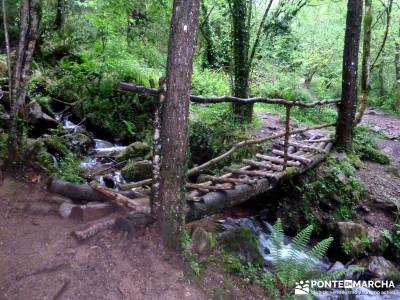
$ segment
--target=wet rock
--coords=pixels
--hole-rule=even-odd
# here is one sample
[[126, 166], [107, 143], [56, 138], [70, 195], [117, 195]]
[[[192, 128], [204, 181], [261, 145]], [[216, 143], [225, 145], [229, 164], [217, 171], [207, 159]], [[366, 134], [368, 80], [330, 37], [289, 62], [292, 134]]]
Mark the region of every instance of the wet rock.
[[116, 160], [119, 161], [123, 161], [131, 159], [146, 159], [149, 155], [151, 147], [147, 143], [141, 142], [137, 141], [139, 142], [132, 143], [116, 156]]
[[211, 239], [210, 233], [209, 233], [200, 227], [198, 227], [193, 231], [191, 245], [191, 250], [195, 253], [196, 253], [200, 256], [205, 256], [209, 254], [210, 254], [211, 250], [212, 250]]
[[339, 271], [344, 269], [346, 267], [339, 261], [337, 261], [333, 264], [332, 264], [328, 270], [328, 272], [334, 272]]
[[121, 173], [125, 180], [130, 181], [138, 181], [146, 179], [152, 177], [152, 162], [147, 160], [142, 160], [144, 161], [129, 161], [125, 167], [121, 170]]
[[33, 126], [31, 133], [35, 133], [38, 135], [45, 132], [50, 128], [56, 128], [58, 124], [58, 123], [55, 119], [43, 112], [41, 105], [37, 102], [32, 102], [28, 104], [27, 109], [28, 109], [27, 122]]
[[80, 132], [69, 133], [71, 134], [66, 135], [62, 138], [67, 142], [69, 148], [84, 154], [88, 153], [91, 148], [96, 144], [88, 132], [82, 131], [78, 131]]
[[252, 232], [248, 227], [242, 226], [240, 227], [236, 227], [222, 233], [218, 236], [218, 240], [226, 252], [238, 256], [243, 263], [251, 263], [254, 265], [263, 265], [264, 261], [263, 257], [258, 246], [258, 239]]
[[400, 274], [395, 265], [381, 256], [372, 256], [361, 260], [358, 264], [366, 269], [363, 274], [363, 276], [369, 279], [384, 280], [391, 280], [396, 281], [400, 279]]

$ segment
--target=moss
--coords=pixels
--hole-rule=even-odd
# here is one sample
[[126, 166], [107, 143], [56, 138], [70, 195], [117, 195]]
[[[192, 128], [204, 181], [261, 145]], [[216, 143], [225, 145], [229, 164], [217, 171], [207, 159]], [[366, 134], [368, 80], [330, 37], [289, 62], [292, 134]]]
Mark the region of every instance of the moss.
[[6, 161], [5, 160], [7, 159], [8, 151], [8, 134], [4, 133], [0, 133], [0, 160]]
[[129, 145], [127, 148], [117, 155], [116, 160], [119, 161], [124, 161], [132, 159], [147, 159], [150, 153], [150, 147], [147, 143], [138, 141]]
[[121, 173], [124, 178], [125, 179], [129, 181], [138, 181], [146, 179], [151, 177], [152, 175], [152, 163], [149, 161], [137, 161], [129, 160], [125, 167], [121, 170]]
[[[314, 170], [310, 170], [301, 177], [299, 181], [290, 184], [285, 188], [290, 192], [290, 196], [286, 200], [279, 204], [277, 211], [278, 216], [284, 220], [288, 227], [296, 231], [308, 224], [313, 224], [318, 234], [330, 222], [344, 221], [352, 218], [356, 212], [356, 207], [362, 197], [364, 190], [364, 186], [357, 176], [356, 171], [351, 161], [346, 157], [341, 161], [331, 158]], [[298, 201], [293, 200], [294, 196]]]
[[235, 228], [225, 233], [220, 237], [219, 241], [226, 253], [235, 255], [239, 257], [243, 262], [252, 264], [256, 266], [261, 266], [264, 261], [259, 249], [257, 237], [253, 234], [251, 230], [247, 227], [242, 226], [242, 227]]
[[56, 136], [49, 136], [44, 139], [44, 143], [50, 153], [59, 155], [63, 157], [65, 157], [72, 153], [64, 143], [66, 142], [61, 138]]
[[355, 129], [354, 144], [354, 149], [356, 153], [361, 159], [366, 160], [374, 161], [383, 164], [390, 164], [390, 160], [389, 157], [379, 150], [375, 142], [375, 138], [377, 134], [373, 133], [369, 128], [360, 126]]

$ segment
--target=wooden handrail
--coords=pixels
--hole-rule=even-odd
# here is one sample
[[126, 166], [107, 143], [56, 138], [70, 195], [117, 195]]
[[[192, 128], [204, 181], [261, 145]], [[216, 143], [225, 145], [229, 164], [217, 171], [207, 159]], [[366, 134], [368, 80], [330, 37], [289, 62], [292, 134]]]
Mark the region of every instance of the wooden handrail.
[[[315, 101], [308, 103], [300, 101], [291, 101], [283, 99], [274, 99], [263, 97], [259, 97], [247, 98], [247, 99], [230, 96], [211, 97], [191, 95], [190, 97], [190, 101], [201, 104], [231, 103], [251, 104], [258, 103], [263, 103], [281, 105], [288, 107], [295, 107], [310, 108], [318, 106], [334, 104], [338, 104], [341, 99], [329, 99], [325, 100]], [[119, 83], [119, 89], [123, 91], [127, 91], [141, 94], [154, 97], [159, 95], [159, 90], [155, 88], [149, 88], [142, 86], [133, 84], [125, 83]]]

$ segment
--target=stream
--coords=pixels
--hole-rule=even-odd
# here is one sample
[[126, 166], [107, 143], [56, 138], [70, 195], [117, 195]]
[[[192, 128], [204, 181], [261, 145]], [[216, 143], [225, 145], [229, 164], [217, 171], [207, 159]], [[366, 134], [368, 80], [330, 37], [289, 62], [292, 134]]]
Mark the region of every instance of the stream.
[[[262, 215], [255, 216], [242, 218], [226, 218], [219, 221], [220, 224], [224, 230], [229, 230], [240, 226], [244, 226], [250, 229], [254, 235], [258, 238], [258, 243], [260, 252], [263, 256], [265, 264], [265, 272], [273, 266], [274, 259], [271, 253], [272, 246], [271, 235], [273, 228], [271, 224], [266, 221]], [[353, 295], [338, 295], [332, 294], [326, 295], [321, 292], [314, 293], [314, 298], [320, 300], [328, 300], [332, 299], [343, 300], [353, 299], [362, 300], [379, 300], [400, 299], [400, 285], [397, 285], [395, 289], [390, 291], [394, 293], [385, 295], [381, 294], [376, 294], [375, 290], [359, 287], [352, 289]], [[313, 269], [318, 272], [327, 273], [340, 270], [346, 268], [342, 262], [331, 262], [326, 258], [319, 260], [314, 260], [314, 265]], [[284, 236], [284, 244], [281, 251], [282, 258], [288, 258], [292, 249], [292, 242], [290, 237]], [[296, 251], [296, 259], [305, 261], [310, 259], [307, 253], [302, 251]], [[345, 279], [348, 280], [359, 280], [354, 274], [348, 274]], [[329, 290], [339, 294], [340, 290]]]

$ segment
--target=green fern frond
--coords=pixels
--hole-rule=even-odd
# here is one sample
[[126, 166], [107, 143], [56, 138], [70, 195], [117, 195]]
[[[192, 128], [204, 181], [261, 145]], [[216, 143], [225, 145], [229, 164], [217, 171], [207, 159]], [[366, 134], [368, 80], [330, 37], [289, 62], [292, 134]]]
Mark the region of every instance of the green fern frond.
[[313, 229], [313, 225], [310, 225], [298, 233], [292, 241], [293, 243], [293, 248], [297, 250], [298, 251], [305, 251], [310, 240]]
[[315, 259], [320, 259], [325, 255], [328, 250], [330, 246], [333, 241], [333, 238], [331, 237], [328, 238], [323, 240], [319, 242], [313, 247], [309, 253], [309, 255]]
[[284, 233], [281, 219], [278, 219], [274, 225], [272, 229], [271, 236], [271, 254], [274, 260], [278, 263], [280, 262], [282, 257], [281, 258], [284, 237]]

